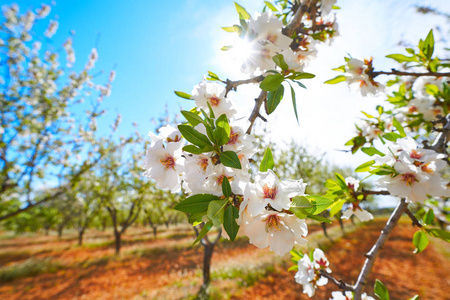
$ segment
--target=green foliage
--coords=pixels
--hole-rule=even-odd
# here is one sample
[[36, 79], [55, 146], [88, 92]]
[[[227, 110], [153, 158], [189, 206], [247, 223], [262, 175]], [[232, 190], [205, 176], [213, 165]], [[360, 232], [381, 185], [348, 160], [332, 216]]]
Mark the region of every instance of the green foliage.
[[428, 237], [425, 232], [424, 232], [420, 230], [414, 234], [413, 241], [413, 243], [415, 247], [414, 253], [419, 253], [421, 252], [428, 246], [429, 242]]
[[259, 86], [262, 90], [267, 91], [276, 91], [281, 85], [284, 80], [284, 76], [280, 74], [276, 73], [278, 74], [270, 74], [266, 76]]
[[39, 258], [29, 258], [23, 262], [6, 267], [0, 268], [0, 282], [6, 282], [11, 281], [22, 278], [35, 276], [40, 274], [47, 273], [55, 273], [61, 269], [62, 265], [51, 260], [51, 258], [37, 259]]
[[374, 288], [374, 292], [377, 297], [381, 300], [388, 300], [390, 299], [388, 290], [387, 289], [383, 283], [380, 280], [376, 279]]
[[267, 96], [267, 101], [266, 108], [267, 114], [270, 114], [274, 112], [276, 108], [279, 104], [283, 98], [284, 92], [284, 87], [285, 86], [281, 85], [274, 91], [270, 91]]
[[270, 149], [271, 148], [267, 148], [262, 159], [259, 170], [261, 172], [265, 172], [269, 170], [274, 168], [274, 161], [272, 153]]

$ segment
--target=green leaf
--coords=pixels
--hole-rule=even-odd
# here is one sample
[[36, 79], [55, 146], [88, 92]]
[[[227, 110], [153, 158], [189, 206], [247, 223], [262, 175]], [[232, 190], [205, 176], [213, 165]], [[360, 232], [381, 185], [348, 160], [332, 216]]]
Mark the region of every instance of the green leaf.
[[359, 166], [355, 169], [355, 172], [365, 172], [370, 171], [370, 166], [371, 166], [376, 163], [374, 162], [376, 161], [372, 160], [367, 162]]
[[185, 99], [192, 100], [193, 100], [191, 95], [188, 94], [180, 91], [174, 91], [175, 94], [180, 97]]
[[385, 57], [393, 59], [400, 63], [407, 62], [413, 62], [417, 61], [417, 57], [413, 56], [409, 57], [402, 54], [390, 54], [392, 55], [388, 55]]
[[418, 295], [416, 295], [411, 298], [408, 300], [420, 300]]
[[445, 241], [450, 242], [450, 232], [441, 229], [435, 228], [426, 228], [424, 229], [428, 232], [427, 233], [433, 236], [441, 239]]
[[206, 210], [204, 210], [194, 214], [190, 214], [188, 222], [191, 224], [196, 223], [201, 223], [202, 221], [202, 217], [206, 214]]
[[423, 251], [428, 245], [429, 242], [427, 234], [420, 230], [416, 232], [413, 237], [413, 243], [416, 248], [415, 247], [414, 253], [419, 253]]
[[323, 83], [327, 84], [336, 84], [342, 82], [346, 80], [346, 77], [344, 75], [340, 75], [332, 79], [328, 80]]
[[207, 221], [209, 222], [205, 223], [203, 227], [195, 241], [194, 240], [193, 245], [195, 245], [197, 243], [209, 232], [213, 225], [212, 221]]
[[226, 115], [222, 114], [216, 121], [216, 128], [213, 133], [214, 137], [214, 141], [216, 145], [221, 146], [225, 144], [229, 141], [230, 137], [231, 129]]
[[188, 111], [186, 111], [182, 110], [181, 112], [182, 114], [186, 119], [192, 126], [195, 126], [201, 123], [204, 123], [204, 121], [198, 114]]
[[231, 167], [236, 169], [240, 169], [242, 168], [241, 165], [239, 158], [235, 152], [231, 151], [225, 151], [220, 153], [220, 160], [224, 166]]
[[280, 85], [276, 91], [272, 91], [268, 93], [267, 100], [267, 113], [269, 114], [273, 113], [276, 108], [279, 104], [283, 98], [284, 92], [284, 86], [282, 85]]
[[376, 119], [376, 117], [374, 117], [374, 116], [367, 113], [363, 111], [360, 112], [363, 113], [366, 117], [370, 119], [371, 118]]
[[278, 89], [281, 85], [284, 80], [284, 76], [283, 76], [280, 74], [268, 74], [260, 84], [259, 86], [262, 90], [267, 91], [274, 91]]
[[377, 278], [375, 284], [374, 288], [374, 292], [377, 297], [381, 299], [379, 300], [388, 300], [390, 299], [388, 290], [387, 289], [383, 283], [379, 280]]
[[307, 217], [313, 220], [315, 220], [319, 222], [329, 223], [333, 223], [327, 218], [322, 216], [309, 214], [308, 213]]
[[348, 190], [348, 187], [343, 176], [341, 174], [337, 173], [335, 173], [335, 177], [337, 178], [337, 181], [340, 186], [342, 190]]
[[222, 191], [224, 196], [226, 197], [230, 197], [232, 193], [231, 186], [227, 177], [225, 176], [224, 175], [222, 182]]
[[293, 107], [296, 119], [298, 124], [299, 124], [298, 114], [297, 110], [296, 97], [295, 92], [293, 88], [290, 83], [289, 83], [291, 91], [291, 95]]
[[385, 156], [385, 154], [373, 147], [362, 147], [361, 150], [363, 152], [370, 156], [376, 155], [377, 154], [381, 156], [381, 157]]
[[298, 271], [298, 264], [294, 264], [296, 265], [292, 265], [292, 266], [288, 268], [288, 272], [291, 271]]
[[274, 165], [274, 161], [272, 153], [270, 149], [271, 148], [267, 148], [265, 152], [262, 160], [260, 166], [259, 171], [261, 172], [265, 172], [270, 169], [273, 169]]
[[242, 30], [242, 27], [241, 27], [237, 25], [232, 25], [234, 26], [226, 27], [222, 27], [223, 30], [227, 32], [234, 32], [239, 34]]
[[273, 12], [277, 12], [278, 10], [273, 4], [267, 1], [264, 1], [264, 2], [268, 8], [272, 10]]
[[242, 7], [242, 6], [235, 2], [236, 10], [238, 13], [241, 19], [242, 16], [242, 19], [246, 20], [251, 18], [250, 14], [245, 10], [246, 9]]
[[294, 208], [303, 208], [301, 209], [312, 208], [313, 206], [313, 205], [307, 197], [303, 196], [296, 196], [292, 198], [291, 206], [289, 207]]
[[313, 209], [310, 213], [314, 215], [316, 215], [322, 212], [330, 207], [334, 202], [333, 200], [328, 198], [316, 195], [306, 195], [308, 196], [304, 196], [313, 204]]
[[298, 81], [293, 81], [296, 83], [302, 88], [307, 89], [305, 85]]
[[422, 50], [428, 60], [430, 60], [434, 52], [434, 41], [433, 30], [430, 30], [423, 44]]
[[402, 138], [402, 136], [396, 133], [392, 132], [388, 133], [387, 133], [382, 136], [383, 138], [393, 142], [396, 142], [397, 139]]
[[207, 210], [207, 217], [212, 221], [214, 226], [219, 226], [223, 224], [224, 216], [224, 211], [225, 207], [228, 203], [228, 201], [226, 200], [215, 200], [210, 202], [208, 207]]
[[204, 151], [196, 146], [192, 145], [187, 145], [183, 147], [182, 150], [186, 152], [198, 155], [199, 154], [203, 153]]
[[406, 137], [406, 134], [403, 127], [398, 120], [394, 117], [393, 120], [393, 124], [395, 128], [399, 131], [401, 137]]
[[[315, 77], [315, 75], [310, 73], [302, 72], [296, 72], [293, 77], [292, 79], [294, 80], [307, 79], [311, 79]], [[292, 77], [291, 75], [290, 77]]]
[[231, 205], [225, 209], [224, 216], [224, 228], [230, 238], [231, 241], [234, 241], [236, 237], [239, 230], [239, 226], [236, 221], [236, 220], [239, 216], [239, 211], [235, 206]]
[[192, 196], [191, 196], [179, 203], [173, 208], [175, 209], [184, 212], [192, 214], [207, 210], [208, 206], [211, 201], [219, 199], [217, 196], [209, 194], [197, 194]]
[[221, 49], [221, 51], [227, 51], [233, 48], [233, 46], [223, 46]]
[[187, 125], [178, 125], [178, 128], [181, 133], [186, 140], [199, 147], [200, 148], [202, 148], [206, 146], [212, 146], [212, 145], [207, 136], [199, 132], [191, 126]]
[[276, 64], [278, 66], [283, 70], [287, 70], [289, 68], [287, 64], [284, 59], [283, 55], [282, 54], [278, 54], [274, 56], [273, 55], [272, 59]]
[[336, 201], [329, 207], [330, 209], [330, 217], [332, 217], [339, 212], [340, 212], [343, 206], [346, 201], [347, 200], [342, 199], [337, 201]]
[[432, 225], [434, 222], [435, 217], [433, 209], [430, 208], [426, 214], [424, 215], [423, 220], [425, 225]]
[[220, 81], [221, 79], [214, 73], [210, 71], [208, 71], [208, 80], [213, 81]]

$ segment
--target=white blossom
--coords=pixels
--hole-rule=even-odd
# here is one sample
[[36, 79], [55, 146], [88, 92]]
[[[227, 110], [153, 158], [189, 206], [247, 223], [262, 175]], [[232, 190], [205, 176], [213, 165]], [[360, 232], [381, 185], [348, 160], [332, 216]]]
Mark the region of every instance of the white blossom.
[[230, 100], [225, 97], [225, 87], [222, 85], [215, 82], [208, 82], [204, 81], [199, 84], [195, 86], [192, 92], [192, 97], [195, 101], [197, 107], [209, 112], [208, 104], [210, 105], [213, 111], [216, 118], [223, 114], [226, 114], [228, 118], [232, 118], [236, 111], [232, 108], [232, 104]]
[[319, 286], [323, 286], [328, 283], [328, 279], [320, 274], [320, 270], [324, 270], [328, 273], [332, 273], [329, 267], [329, 263], [322, 250], [318, 248], [316, 248], [313, 253], [313, 259], [312, 261], [308, 255], [304, 255], [298, 262], [298, 270], [295, 276], [295, 281], [303, 286], [303, 293], [304, 293], [311, 297], [315, 294], [315, 289]]
[[59, 22], [55, 20], [51, 20], [49, 25], [44, 34], [47, 38], [51, 38], [56, 32], [58, 28], [59, 24]]

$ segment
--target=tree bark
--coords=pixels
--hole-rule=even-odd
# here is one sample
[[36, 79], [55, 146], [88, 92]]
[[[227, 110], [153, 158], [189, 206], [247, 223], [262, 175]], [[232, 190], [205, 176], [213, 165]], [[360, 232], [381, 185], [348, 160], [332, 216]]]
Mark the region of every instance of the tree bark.
[[61, 239], [62, 238], [64, 226], [60, 225], [59, 225], [57, 229], [58, 233], [58, 239]]
[[78, 231], [78, 245], [81, 246], [83, 242], [83, 240], [84, 230], [80, 230], [82, 231]]
[[323, 231], [325, 236], [328, 237], [327, 230], [327, 226], [325, 222], [323, 222], [321, 223]]
[[115, 234], [115, 254], [118, 255], [120, 254], [121, 244], [121, 233], [116, 231], [114, 234]]
[[157, 237], [157, 226], [152, 226], [153, 230], [153, 234], [155, 241]]
[[339, 217], [338, 220], [339, 223], [342, 231], [344, 234], [345, 232], [343, 221], [341, 217]]

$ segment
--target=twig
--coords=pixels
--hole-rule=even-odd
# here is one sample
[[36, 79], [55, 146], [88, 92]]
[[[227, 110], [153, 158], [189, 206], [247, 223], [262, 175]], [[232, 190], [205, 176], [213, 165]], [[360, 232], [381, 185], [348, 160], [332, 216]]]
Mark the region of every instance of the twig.
[[303, 15], [305, 14], [308, 9], [310, 5], [310, 0], [302, 0], [302, 3], [300, 7], [295, 13], [292, 19], [288, 25], [282, 30], [283, 34], [289, 37], [290, 37], [294, 34], [301, 23]]
[[414, 226], [418, 226], [420, 229], [422, 226], [419, 222], [418, 220], [414, 215], [408, 208], [407, 210], [406, 208], [405, 213], [408, 215], [412, 221], [412, 225]]
[[225, 97], [227, 96], [229, 91], [234, 90], [236, 90], [237, 87], [244, 84], [254, 83], [258, 83], [262, 81], [265, 77], [262, 75], [244, 80], [242, 80], [232, 81], [228, 79], [224, 82], [226, 85], [226, 90]]
[[263, 90], [262, 90], [259, 96], [255, 100], [255, 105], [249, 118], [250, 124], [246, 132], [248, 134], [250, 134], [251, 130], [256, 119], [256, 118], [260, 116], [260, 111], [259, 113], [262, 104], [265, 100], [267, 96], [267, 92]]
[[377, 241], [369, 252], [365, 256], [367, 257], [358, 278], [354, 288], [355, 293], [354, 300], [361, 300], [361, 295], [364, 287], [367, 282], [368, 277], [371, 272], [376, 258], [379, 252], [382, 248], [389, 237], [393, 229], [396, 225], [400, 218], [407, 208], [406, 200], [403, 197], [400, 202], [392, 214], [381, 233]]
[[363, 190], [359, 193], [357, 194], [370, 195], [389, 195], [391, 194], [387, 191], [376, 191], [361, 189]]
[[332, 281], [335, 284], [342, 290], [347, 291], [354, 291], [354, 287], [353, 286], [346, 283], [342, 280], [338, 280], [330, 274], [328, 273], [324, 270], [320, 270], [319, 272], [321, 276], [325, 277]]
[[446, 149], [446, 145], [450, 140], [450, 112], [445, 118], [445, 122], [443, 119], [443, 127], [442, 127], [440, 132], [431, 147], [434, 151], [441, 153], [447, 154]]
[[416, 77], [425, 76], [432, 76], [437, 77], [450, 76], [450, 72], [441, 73], [437, 72], [433, 72], [421, 73], [411, 72], [399, 71], [395, 69], [391, 69], [391, 71], [380, 71], [370, 72], [369, 75], [371, 78], [375, 78], [379, 75], [397, 75], [412, 76]]

